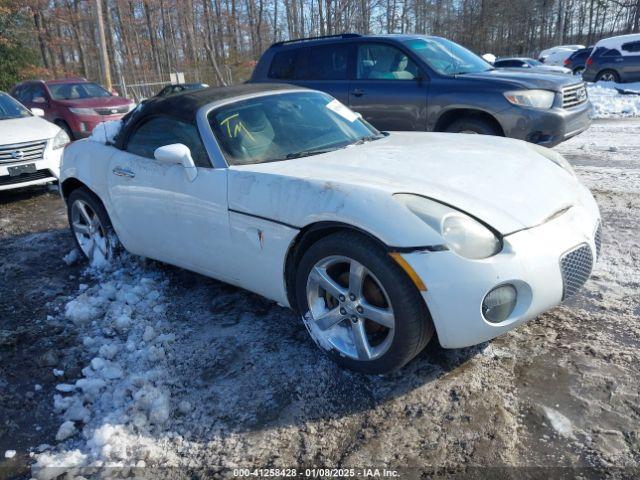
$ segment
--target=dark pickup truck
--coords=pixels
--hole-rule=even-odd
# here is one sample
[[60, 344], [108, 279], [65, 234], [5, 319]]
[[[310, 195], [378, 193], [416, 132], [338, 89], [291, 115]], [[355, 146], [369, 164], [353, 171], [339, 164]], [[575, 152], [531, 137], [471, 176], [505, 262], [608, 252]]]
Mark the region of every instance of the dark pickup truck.
[[481, 58], [458, 44], [442, 38], [422, 35], [370, 35], [345, 34], [334, 36], [279, 42], [267, 49], [256, 66], [250, 82], [289, 83], [327, 92], [355, 111], [380, 130], [425, 131], [439, 131], [501, 135], [524, 140], [551, 147], [580, 133], [590, 126], [589, 114], [591, 107], [584, 84], [575, 78], [564, 74], [521, 72], [497, 70]]

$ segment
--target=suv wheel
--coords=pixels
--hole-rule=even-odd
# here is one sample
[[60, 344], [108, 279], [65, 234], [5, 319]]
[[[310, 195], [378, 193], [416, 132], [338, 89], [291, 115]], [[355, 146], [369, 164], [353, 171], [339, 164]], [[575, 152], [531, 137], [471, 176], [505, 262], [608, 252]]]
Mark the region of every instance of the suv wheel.
[[457, 120], [450, 124], [445, 130], [446, 132], [455, 133], [477, 134], [488, 135], [500, 135], [500, 133], [493, 124], [481, 118], [473, 116], [469, 116]]
[[313, 339], [337, 363], [353, 370], [370, 374], [385, 374], [403, 366], [423, 349], [434, 334], [434, 327], [425, 304], [419, 292], [403, 270], [391, 259], [386, 251], [371, 239], [352, 232], [340, 232], [321, 239], [306, 251], [296, 272], [296, 290], [299, 311], [304, 312], [303, 321]]
[[603, 71], [598, 73], [597, 77], [596, 78], [596, 82], [599, 81], [606, 81], [618, 83], [620, 82], [620, 78], [617, 72], [613, 70], [605, 70]]
[[585, 67], [577, 67], [573, 70], [573, 74], [577, 76], [582, 75], [583, 71], [584, 73]]

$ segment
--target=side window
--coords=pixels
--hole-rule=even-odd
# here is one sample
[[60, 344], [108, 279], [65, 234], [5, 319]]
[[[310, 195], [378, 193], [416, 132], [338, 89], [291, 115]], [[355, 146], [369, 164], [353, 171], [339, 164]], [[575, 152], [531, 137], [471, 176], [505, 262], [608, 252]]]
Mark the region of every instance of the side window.
[[296, 79], [305, 80], [347, 80], [348, 46], [345, 44], [336, 44], [319, 46], [303, 50], [297, 61], [296, 68]]
[[635, 53], [640, 52], [640, 41], [636, 41], [634, 42], [629, 42], [622, 45], [622, 50], [627, 52], [631, 52]]
[[604, 57], [617, 57], [621, 56], [621, 52], [616, 49], [609, 49], [605, 51], [604, 51], [601, 56]]
[[268, 74], [269, 78], [285, 80], [289, 80], [294, 79], [295, 73], [297, 50], [292, 49], [287, 51], [279, 52], [274, 55]]
[[159, 147], [176, 143], [181, 143], [187, 146], [191, 150], [191, 154], [196, 166], [203, 167], [210, 167], [211, 165], [208, 159], [205, 148], [200, 138], [196, 126], [179, 121], [169, 117], [160, 116], [151, 119], [142, 124], [129, 138], [125, 149], [129, 152], [147, 158], [153, 159], [155, 150]]
[[36, 84], [31, 87], [31, 97], [30, 101], [35, 103], [36, 99], [41, 99], [45, 101], [47, 97], [43, 86], [38, 84]]
[[416, 78], [419, 71], [417, 66], [408, 56], [398, 49], [392, 46], [384, 44], [362, 44], [358, 46], [357, 63], [357, 79], [410, 80]]

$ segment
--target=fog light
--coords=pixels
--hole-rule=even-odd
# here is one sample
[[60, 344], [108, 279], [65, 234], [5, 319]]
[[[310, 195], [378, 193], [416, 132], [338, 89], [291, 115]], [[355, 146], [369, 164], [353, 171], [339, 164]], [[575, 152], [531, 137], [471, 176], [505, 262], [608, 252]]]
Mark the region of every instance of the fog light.
[[482, 304], [482, 312], [485, 319], [492, 323], [499, 323], [507, 319], [514, 309], [516, 304], [517, 296], [517, 292], [514, 286], [509, 284], [505, 284], [495, 288], [488, 293], [485, 297]]

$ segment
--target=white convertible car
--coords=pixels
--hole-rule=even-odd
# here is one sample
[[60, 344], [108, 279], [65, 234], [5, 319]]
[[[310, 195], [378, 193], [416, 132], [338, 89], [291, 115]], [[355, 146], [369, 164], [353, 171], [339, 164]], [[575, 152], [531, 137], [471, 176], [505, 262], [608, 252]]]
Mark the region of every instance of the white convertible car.
[[37, 109], [29, 110], [6, 93], [0, 91], [0, 191], [42, 184], [56, 181], [59, 174], [62, 150], [70, 141], [69, 137], [62, 129], [40, 117], [44, 116], [44, 111]]
[[65, 149], [60, 188], [68, 207], [71, 228], [80, 249], [93, 262], [114, 256], [120, 242], [127, 251], [172, 264], [248, 289], [298, 311], [314, 341], [340, 364], [367, 373], [384, 373], [403, 366], [425, 346], [435, 332], [443, 348], [458, 348], [486, 341], [555, 306], [574, 293], [588, 279], [600, 246], [599, 210], [590, 192], [578, 181], [567, 161], [552, 150], [515, 140], [488, 136], [436, 133], [381, 133], [327, 94], [289, 86], [247, 85], [222, 89], [204, 89], [146, 102], [126, 117], [112, 145], [81, 140]]

